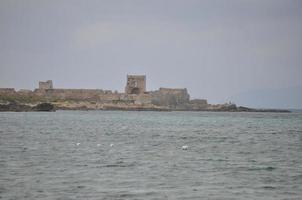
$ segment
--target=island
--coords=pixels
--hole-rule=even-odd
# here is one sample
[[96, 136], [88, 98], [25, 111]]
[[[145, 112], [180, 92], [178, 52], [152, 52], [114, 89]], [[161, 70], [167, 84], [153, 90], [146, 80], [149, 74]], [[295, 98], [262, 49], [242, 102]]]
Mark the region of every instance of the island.
[[70, 89], [54, 88], [52, 80], [44, 81], [46, 82], [40, 81], [38, 89], [30, 90], [22, 89], [17, 91], [13, 88], [0, 88], [0, 111], [44, 111], [67, 110], [122, 110], [145, 111], [215, 111], [244, 112], [291, 112], [287, 110], [275, 109], [257, 109], [238, 106], [234, 103], [216, 104], [208, 104], [207, 99], [190, 99], [190, 96], [186, 88], [160, 88], [154, 91], [146, 91], [146, 75], [127, 75], [125, 90], [122, 93], [115, 91], [99, 89]]

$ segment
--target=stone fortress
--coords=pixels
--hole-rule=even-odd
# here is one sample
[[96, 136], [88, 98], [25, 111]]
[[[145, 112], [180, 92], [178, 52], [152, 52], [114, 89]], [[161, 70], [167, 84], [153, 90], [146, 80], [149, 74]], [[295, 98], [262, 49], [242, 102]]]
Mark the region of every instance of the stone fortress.
[[95, 89], [62, 89], [53, 87], [53, 82], [49, 80], [45, 82], [39, 81], [39, 88], [32, 91], [23, 89], [17, 91], [13, 88], [0, 88], [0, 111], [32, 111], [65, 110], [140, 110], [163, 111], [221, 111], [244, 112], [291, 112], [287, 110], [273, 109], [257, 109], [239, 106], [239, 107], [232, 103], [218, 104], [215, 105], [207, 103], [207, 100], [203, 99], [195, 99], [191, 100], [186, 88], [160, 88], [154, 91], [146, 91], [146, 75], [127, 75], [127, 80], [124, 92], [120, 93], [109, 90]]
[[0, 96], [15, 96], [30, 99], [30, 104], [34, 101], [45, 102], [49, 102], [55, 104], [60, 109], [117, 109], [122, 109], [126, 110], [130, 109], [145, 110], [184, 110], [199, 109], [207, 105], [207, 100], [191, 100], [186, 88], [181, 88], [177, 89], [173, 88], [159, 88], [159, 90], [153, 91], [146, 91], [146, 75], [127, 75], [127, 80], [124, 93], [112, 92], [111, 90], [93, 89], [61, 89], [53, 87], [53, 82], [49, 80], [45, 82], [39, 81], [39, 88], [33, 91], [29, 90], [22, 90], [16, 91], [12, 88], [0, 88]]

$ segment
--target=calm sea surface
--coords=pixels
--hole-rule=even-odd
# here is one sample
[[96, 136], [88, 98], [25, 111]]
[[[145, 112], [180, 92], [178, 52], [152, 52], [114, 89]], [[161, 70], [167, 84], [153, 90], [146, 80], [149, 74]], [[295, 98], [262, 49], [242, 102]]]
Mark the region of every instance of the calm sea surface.
[[[302, 199], [302, 113], [228, 113], [196, 112], [136, 112], [114, 111], [60, 111], [48, 113], [0, 113], [0, 199], [84, 199], [219, 199], [298, 199]], [[181, 150], [184, 145], [188, 146], [188, 150]]]

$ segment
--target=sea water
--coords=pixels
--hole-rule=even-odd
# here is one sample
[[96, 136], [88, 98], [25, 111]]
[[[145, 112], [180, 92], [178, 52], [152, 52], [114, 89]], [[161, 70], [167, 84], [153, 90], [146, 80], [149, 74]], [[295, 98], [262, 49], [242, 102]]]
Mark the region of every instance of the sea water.
[[[105, 111], [58, 111], [56, 112], [0, 113], [0, 199], [129, 199], [269, 199], [302, 199], [302, 113], [268, 113], [194, 112], [149, 112]], [[188, 146], [184, 151], [183, 146]]]

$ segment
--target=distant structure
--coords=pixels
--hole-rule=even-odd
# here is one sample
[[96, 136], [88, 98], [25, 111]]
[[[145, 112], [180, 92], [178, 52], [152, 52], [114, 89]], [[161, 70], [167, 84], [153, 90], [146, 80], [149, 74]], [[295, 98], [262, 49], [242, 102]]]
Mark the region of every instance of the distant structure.
[[[56, 109], [71, 110], [145, 110], [168, 111], [172, 110], [179, 111], [223, 111], [256, 112], [290, 112], [285, 110], [271, 109], [253, 109], [245, 107], [236, 107], [236, 105], [232, 103], [212, 105], [208, 103], [206, 99], [195, 99], [191, 100], [188, 92], [186, 88], [161, 88], [151, 91], [146, 91], [146, 75], [127, 75], [127, 80], [125, 88], [125, 92], [121, 92], [101, 89], [76, 89], [54, 88], [52, 80], [44, 81], [39, 81], [39, 87], [33, 90], [23, 89], [17, 91], [13, 88], [0, 88], [0, 111], [29, 111], [29, 105], [38, 105], [45, 102], [51, 103]], [[188, 149], [184, 145], [183, 149]]]
[[125, 93], [128, 94], [142, 94], [146, 92], [146, 76], [144, 75], [127, 75], [127, 83], [125, 89]]
[[9, 94], [7, 95], [11, 94], [14, 94], [16, 92], [14, 88], [0, 88], [0, 95], [3, 94]]
[[[0, 88], [0, 101], [2, 96], [5, 97], [5, 95], [10, 96], [22, 97], [28, 99], [45, 101], [50, 102], [68, 101], [75, 102], [92, 102], [101, 108], [105, 106], [111, 106], [112, 108], [132, 106], [141, 106], [162, 107], [174, 109], [187, 109], [187, 105], [191, 106], [190, 101], [190, 96], [186, 88], [159, 88], [158, 90], [150, 91], [146, 91], [146, 75], [127, 75], [127, 80], [124, 92], [112, 92], [111, 90], [95, 89], [76, 89], [54, 88], [52, 80], [44, 81], [39, 81], [39, 87], [33, 91], [29, 90], [24, 90], [17, 91], [13, 88]], [[193, 106], [200, 107], [201, 102], [195, 102]], [[202, 102], [203, 106], [207, 102]]]
[[45, 90], [46, 89], [53, 89], [53, 85], [52, 80], [49, 80], [45, 82], [41, 81], [39, 83], [39, 89]]

